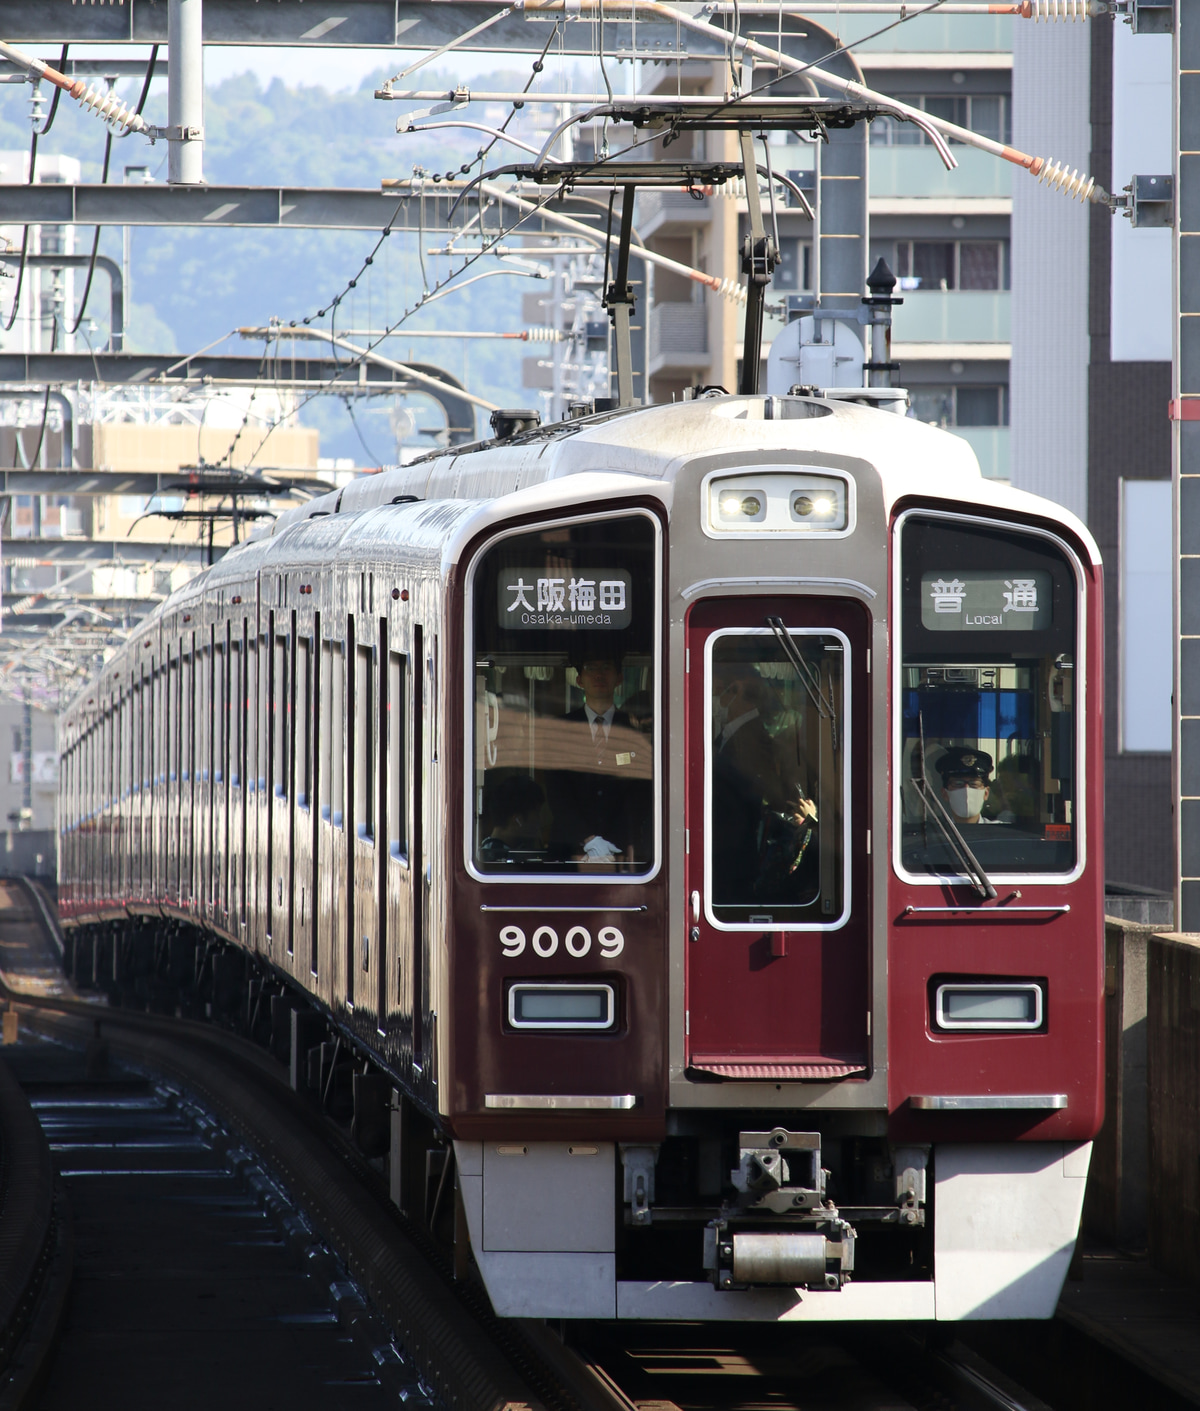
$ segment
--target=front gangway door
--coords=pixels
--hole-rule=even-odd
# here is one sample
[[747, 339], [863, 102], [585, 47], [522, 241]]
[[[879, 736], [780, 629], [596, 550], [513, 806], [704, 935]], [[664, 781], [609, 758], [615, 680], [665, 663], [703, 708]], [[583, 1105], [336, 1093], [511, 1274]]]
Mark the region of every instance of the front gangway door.
[[828, 598], [731, 598], [700, 601], [688, 614], [686, 1039], [688, 1075], [696, 1081], [825, 1081], [866, 1076], [869, 1054], [869, 892], [867, 872], [868, 680], [866, 614], [854, 603]]

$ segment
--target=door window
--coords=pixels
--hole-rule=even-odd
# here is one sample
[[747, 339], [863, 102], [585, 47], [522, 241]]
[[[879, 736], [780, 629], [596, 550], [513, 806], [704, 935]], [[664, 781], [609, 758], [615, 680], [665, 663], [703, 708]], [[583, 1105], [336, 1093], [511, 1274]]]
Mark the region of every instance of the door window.
[[715, 926], [737, 930], [838, 924], [844, 918], [846, 791], [848, 784], [847, 642], [840, 632], [788, 629], [775, 618], [766, 627], [715, 633], [708, 647], [707, 896], [709, 914]]

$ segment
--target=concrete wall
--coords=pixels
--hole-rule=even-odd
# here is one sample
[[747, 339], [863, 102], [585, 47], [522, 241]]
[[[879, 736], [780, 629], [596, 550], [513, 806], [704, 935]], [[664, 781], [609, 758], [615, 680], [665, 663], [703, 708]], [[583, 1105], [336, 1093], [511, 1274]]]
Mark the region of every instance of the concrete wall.
[[1166, 933], [1109, 918], [1106, 924], [1106, 1120], [1094, 1147], [1083, 1224], [1090, 1240], [1126, 1251], [1145, 1249], [1152, 1267], [1193, 1283], [1200, 1281], [1200, 936]]
[[1106, 1082], [1104, 1127], [1094, 1143], [1083, 1222], [1086, 1234], [1097, 1243], [1128, 1250], [1139, 1250], [1145, 1247], [1147, 1227], [1146, 956], [1153, 929], [1110, 917], [1106, 919], [1105, 952], [1106, 1022]]
[[1153, 937], [1147, 951], [1148, 1244], [1149, 1259], [1156, 1267], [1192, 1282], [1200, 1282], [1200, 1020], [1200, 935], [1169, 934]]

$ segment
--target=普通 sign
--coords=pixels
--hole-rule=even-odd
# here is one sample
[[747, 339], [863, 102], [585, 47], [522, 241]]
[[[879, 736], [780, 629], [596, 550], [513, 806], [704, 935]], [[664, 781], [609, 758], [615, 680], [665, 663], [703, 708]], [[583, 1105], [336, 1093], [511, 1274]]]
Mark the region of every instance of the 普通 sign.
[[954, 571], [927, 573], [921, 579], [921, 621], [925, 630], [942, 631], [1019, 631], [1044, 630], [1051, 625], [1052, 581], [1050, 573], [1038, 570], [1003, 572], [958, 569]]

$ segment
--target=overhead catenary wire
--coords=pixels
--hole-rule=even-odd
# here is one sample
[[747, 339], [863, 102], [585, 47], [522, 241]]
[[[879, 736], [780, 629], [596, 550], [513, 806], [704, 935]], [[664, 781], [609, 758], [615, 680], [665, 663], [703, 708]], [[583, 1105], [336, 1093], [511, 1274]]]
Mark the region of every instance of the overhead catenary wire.
[[[891, 111], [924, 129], [933, 128], [943, 137], [988, 152], [1012, 164], [1024, 168], [1041, 181], [1076, 198], [1106, 205], [1110, 197], [1094, 179], [1043, 157], [1032, 155], [916, 108], [813, 63], [805, 63], [756, 40], [737, 34], [731, 35], [660, 0], [607, 0], [609, 12], [651, 14], [713, 39], [728, 39], [740, 52], [792, 74], [802, 73], [846, 96]], [[600, 0], [514, 0], [514, 6], [529, 14], [558, 14], [570, 9], [572, 13], [585, 13]]]
[[[353, 369], [386, 338], [391, 336], [453, 281], [491, 250], [489, 245], [465, 255], [461, 265], [435, 284], [434, 290], [421, 295], [366, 349], [359, 349], [347, 365], [347, 369]], [[318, 396], [327, 395], [335, 386], [336, 376], [303, 397], [287, 416], [295, 415]], [[276, 337], [287, 337], [293, 331], [299, 331], [310, 323], [312, 319], [304, 319], [299, 324], [293, 319], [286, 325], [280, 324], [272, 330]], [[247, 470], [257, 460], [273, 431], [287, 418], [281, 417], [272, 423], [247, 463]], [[541, 198], [533, 207], [534, 213], [541, 211], [545, 205], [555, 198], [556, 192], [552, 191]], [[512, 233], [524, 222], [524, 215], [507, 230], [499, 230], [496, 235], [497, 241]], [[595, 240], [594, 233], [582, 226], [582, 233], [590, 240]], [[455, 388], [455, 395], [461, 395], [461, 389]], [[324, 330], [311, 330], [320, 335]]]
[[[326, 301], [325, 305], [314, 315], [305, 316], [301, 321], [306, 326], [312, 323], [314, 319], [326, 317], [357, 285], [357, 281], [364, 276], [373, 263], [385, 241], [391, 235], [400, 207], [383, 228], [372, 250], [360, 265], [356, 273], [333, 299]], [[473, 162], [460, 166], [460, 174], [468, 175], [475, 161], [482, 162], [494, 145], [506, 135], [505, 130], [518, 109], [514, 106], [486, 147], [481, 148]], [[544, 60], [559, 26], [555, 23], [539, 57], [534, 62], [524, 91], [526, 94], [544, 65]], [[388, 81], [387, 87], [405, 74], [423, 65], [419, 63], [408, 68]], [[502, 18], [502, 14], [497, 14], [490, 23]], [[461, 43], [466, 36], [460, 36], [454, 43]], [[441, 99], [442, 95], [438, 94], [436, 98]]]
[[[1023, 0], [1008, 4], [982, 3], [909, 4], [894, 0], [855, 0], [853, 14], [899, 14], [914, 17], [935, 9], [941, 14], [982, 16], [1000, 15], [1037, 20], [1086, 20], [1114, 13], [1114, 7], [1106, 0]], [[755, 16], [763, 15], [802, 18], [810, 15], [847, 13], [847, 5], [820, 0], [816, 3], [771, 3], [767, 0], [712, 0], [702, 6], [699, 13], [704, 14]]]
[[462, 398], [487, 411], [497, 410], [497, 404], [406, 364], [378, 353], [372, 347], [367, 349], [333, 333], [321, 329], [274, 326], [267, 328], [249, 326], [237, 330], [242, 337], [250, 339], [262, 339], [298, 337], [327, 341], [332, 345], [356, 355], [358, 359], [382, 366], [427, 387], [452, 391], [456, 397]]

